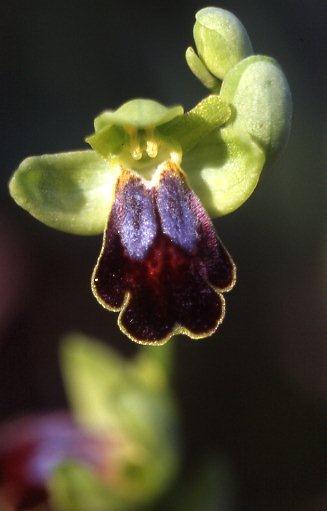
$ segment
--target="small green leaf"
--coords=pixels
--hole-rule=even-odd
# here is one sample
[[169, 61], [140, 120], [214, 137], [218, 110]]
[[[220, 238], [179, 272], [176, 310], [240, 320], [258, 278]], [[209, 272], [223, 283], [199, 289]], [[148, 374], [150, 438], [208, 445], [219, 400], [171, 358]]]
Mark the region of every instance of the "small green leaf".
[[229, 71], [225, 77], [221, 89], [221, 97], [232, 105], [234, 111], [231, 120], [236, 129], [240, 129], [246, 131], [260, 143], [265, 150], [267, 159], [274, 157], [285, 147], [289, 136], [292, 113], [292, 100], [288, 82], [281, 68], [274, 59], [266, 56], [256, 55], [244, 59]]
[[195, 76], [201, 81], [203, 85], [209, 89], [213, 89], [218, 86], [219, 82], [208, 70], [202, 61], [195, 52], [192, 47], [188, 47], [185, 55], [186, 61], [190, 69]]
[[105, 227], [113, 199], [115, 184], [118, 176], [117, 172], [109, 167], [107, 163], [93, 151], [77, 151], [64, 153], [29, 157], [23, 161], [15, 172], [9, 184], [10, 193], [16, 203], [46, 225], [72, 234], [91, 235], [102, 233]]
[[235, 210], [245, 202], [257, 185], [265, 160], [264, 152], [256, 142], [245, 132], [229, 128], [215, 130], [200, 144], [187, 154], [182, 163], [183, 168], [187, 174], [191, 186], [212, 217], [225, 215]]
[[183, 107], [179, 105], [167, 107], [158, 102], [153, 100], [140, 98], [141, 99], [134, 99], [127, 102], [114, 111], [106, 111], [95, 118], [94, 122], [95, 130], [98, 131], [109, 125], [114, 125], [134, 127], [138, 129], [145, 129], [149, 127], [155, 127], [170, 121], [177, 116], [183, 114]]
[[178, 141], [181, 146], [184, 153], [188, 152], [199, 143], [199, 141], [209, 134], [214, 129], [226, 123], [230, 117], [231, 113], [230, 106], [217, 95], [210, 95], [199, 103], [191, 110], [182, 116], [177, 117], [176, 119], [158, 129], [159, 132], [170, 139]]
[[197, 12], [193, 33], [196, 46], [199, 56], [211, 73], [219, 79], [223, 79], [227, 72], [242, 59], [252, 54], [252, 46], [248, 35], [244, 27], [235, 15], [228, 11], [217, 7], [207, 7]]

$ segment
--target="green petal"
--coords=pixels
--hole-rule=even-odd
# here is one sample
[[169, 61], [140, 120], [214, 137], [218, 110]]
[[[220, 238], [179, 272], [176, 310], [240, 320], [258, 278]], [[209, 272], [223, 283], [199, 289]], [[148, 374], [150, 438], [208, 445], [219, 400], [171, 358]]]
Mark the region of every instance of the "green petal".
[[111, 125], [110, 124], [105, 126], [101, 129], [97, 131], [93, 134], [85, 138], [85, 141], [100, 155], [104, 158], [108, 160], [115, 156], [119, 155], [123, 149], [126, 142], [127, 142], [128, 138], [127, 134], [121, 126]]
[[204, 137], [208, 135], [211, 131], [227, 122], [231, 114], [231, 110], [228, 104], [218, 95], [210, 95], [199, 103], [191, 110], [182, 116], [175, 119], [157, 130], [166, 137], [179, 142], [182, 148], [184, 154], [192, 149]]
[[134, 99], [127, 102], [114, 111], [106, 111], [99, 115], [94, 121], [95, 130], [98, 131], [109, 125], [131, 126], [140, 129], [144, 129], [148, 127], [155, 127], [170, 121], [175, 117], [184, 113], [183, 106], [178, 105], [170, 107], [167, 107], [156, 101], [148, 99], [144, 99]]
[[202, 202], [212, 217], [225, 215], [235, 210], [247, 200], [257, 185], [265, 160], [264, 152], [256, 142], [245, 132], [229, 128], [225, 128], [219, 131], [215, 130], [200, 144], [187, 154], [182, 163], [183, 168], [187, 174], [191, 186]]
[[274, 59], [266, 56], [258, 55], [246, 58], [233, 67], [225, 77], [221, 89], [221, 95], [223, 99], [232, 104], [234, 111], [233, 123], [235, 127], [246, 131], [254, 137], [265, 149], [267, 158], [275, 157], [284, 147], [288, 139], [291, 125], [292, 107], [291, 94], [287, 80], [281, 68]]
[[112, 170], [105, 161], [94, 152], [90, 150], [29, 157], [23, 161], [15, 172], [9, 184], [10, 193], [16, 203], [46, 225], [72, 234], [89, 235], [99, 234], [104, 230], [113, 199], [114, 189], [117, 177], [117, 171]]
[[218, 81], [208, 70], [202, 61], [195, 52], [192, 47], [188, 47], [185, 55], [186, 61], [190, 69], [195, 76], [201, 81], [203, 85], [209, 89], [213, 89], [219, 85]]

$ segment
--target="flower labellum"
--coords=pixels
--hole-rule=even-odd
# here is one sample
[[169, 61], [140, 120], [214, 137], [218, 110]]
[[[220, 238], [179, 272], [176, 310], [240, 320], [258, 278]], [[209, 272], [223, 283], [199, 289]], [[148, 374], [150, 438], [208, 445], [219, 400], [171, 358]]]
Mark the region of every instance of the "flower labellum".
[[186, 334], [193, 339], [202, 338], [214, 333], [224, 318], [225, 304], [222, 292], [229, 291], [235, 283], [236, 277], [235, 266], [229, 254], [217, 237], [212, 223], [200, 201], [188, 186], [183, 172], [175, 162], [167, 161], [159, 166], [151, 182], [147, 182], [133, 172], [123, 169], [117, 183], [115, 200], [109, 218], [100, 256], [92, 277], [92, 289], [99, 302], [109, 310], [119, 311], [119, 327], [131, 339], [142, 344], [162, 344], [178, 333]]

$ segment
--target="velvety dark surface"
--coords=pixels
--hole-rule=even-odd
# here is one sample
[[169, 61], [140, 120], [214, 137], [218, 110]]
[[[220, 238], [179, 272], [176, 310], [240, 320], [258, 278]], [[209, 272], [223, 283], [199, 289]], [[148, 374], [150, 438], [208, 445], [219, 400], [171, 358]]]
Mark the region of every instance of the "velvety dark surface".
[[167, 163], [166, 168], [162, 169], [157, 183], [150, 187], [143, 184], [141, 179], [124, 169], [118, 181], [115, 200], [109, 219], [101, 253], [93, 278], [93, 290], [104, 307], [113, 310], [122, 310], [119, 320], [120, 327], [133, 339], [142, 343], [163, 342], [176, 332], [180, 331], [194, 337], [204, 337], [214, 332], [224, 318], [225, 304], [221, 292], [229, 289], [234, 285], [236, 277], [235, 266], [228, 253], [218, 239], [211, 221], [196, 195], [190, 190], [182, 173], [177, 166]]

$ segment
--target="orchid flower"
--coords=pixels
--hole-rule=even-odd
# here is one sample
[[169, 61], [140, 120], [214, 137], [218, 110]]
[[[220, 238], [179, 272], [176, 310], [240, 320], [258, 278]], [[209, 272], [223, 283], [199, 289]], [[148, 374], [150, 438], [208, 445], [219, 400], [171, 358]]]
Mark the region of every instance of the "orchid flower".
[[170, 381], [173, 361], [173, 353], [169, 345], [161, 350], [142, 347], [134, 357], [127, 360], [110, 348], [95, 340], [78, 333], [66, 336], [61, 344], [60, 357], [65, 389], [71, 410], [26, 416], [0, 424], [0, 510], [7, 511], [52, 509], [58, 511], [131, 511], [152, 503], [164, 493], [177, 475], [180, 455], [178, 415]]
[[217, 236], [211, 219], [231, 213], [247, 200], [257, 185], [264, 164], [277, 155], [285, 145], [289, 134], [291, 114], [291, 99], [287, 80], [275, 60], [266, 56], [254, 55], [249, 37], [240, 21], [232, 14], [220, 8], [205, 8], [197, 13], [194, 34], [197, 52], [189, 47], [186, 52], [186, 60], [192, 72], [210, 90], [210, 94], [187, 113], [180, 105], [168, 107], [150, 99], [134, 99], [113, 110], [103, 112], [94, 121], [95, 132], [85, 139], [93, 150], [30, 157], [23, 161], [14, 174], [10, 184], [10, 192], [15, 201], [37, 219], [54, 228], [74, 234], [89, 235], [104, 233], [101, 251], [92, 276], [92, 290], [99, 303], [108, 310], [119, 312], [118, 323], [122, 332], [137, 343], [161, 345], [180, 332], [196, 340], [213, 334], [224, 319], [225, 311], [224, 293], [232, 289], [236, 281], [236, 267], [229, 252]]

